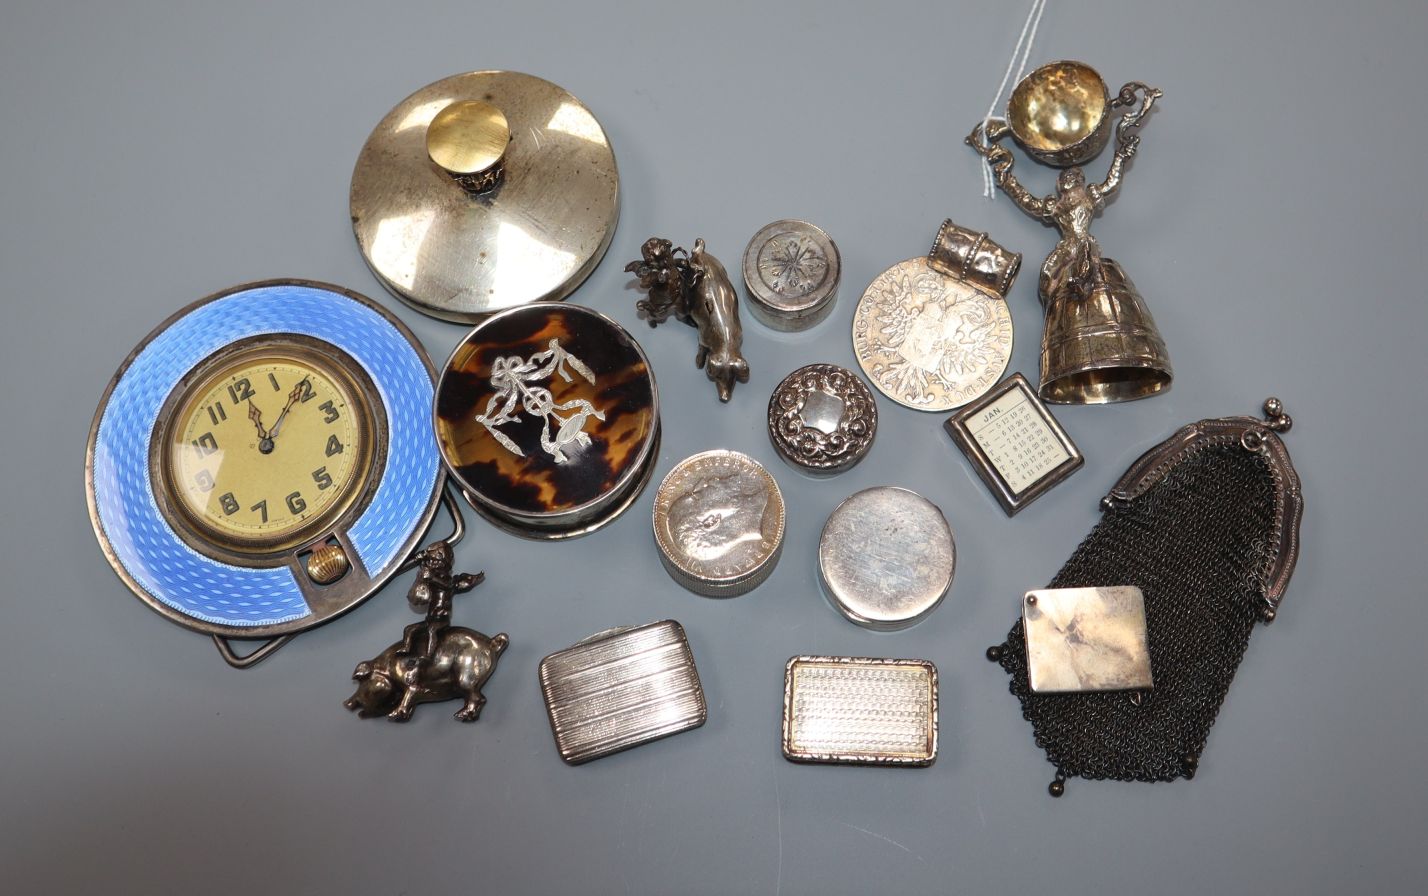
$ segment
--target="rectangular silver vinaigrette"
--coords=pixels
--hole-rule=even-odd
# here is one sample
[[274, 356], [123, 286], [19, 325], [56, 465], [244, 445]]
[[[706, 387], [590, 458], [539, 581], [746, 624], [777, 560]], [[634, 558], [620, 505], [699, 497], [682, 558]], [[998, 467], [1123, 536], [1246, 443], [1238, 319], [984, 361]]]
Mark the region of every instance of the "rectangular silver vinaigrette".
[[547, 656], [540, 664], [539, 677], [555, 740], [562, 759], [571, 764], [582, 763], [705, 724], [707, 714], [706, 701], [683, 628], [676, 621], [669, 620], [603, 632], [572, 647]]
[[930, 766], [936, 758], [938, 733], [938, 687], [936, 666], [923, 660], [819, 656], [792, 657], [786, 668], [783, 731], [783, 753], [787, 759], [802, 762], [918, 766]]
[[1036, 693], [1063, 693], [1151, 689], [1152, 679], [1143, 593], [1136, 585], [1114, 587], [1046, 589], [1027, 592], [1023, 600], [1023, 616], [1030, 688]]

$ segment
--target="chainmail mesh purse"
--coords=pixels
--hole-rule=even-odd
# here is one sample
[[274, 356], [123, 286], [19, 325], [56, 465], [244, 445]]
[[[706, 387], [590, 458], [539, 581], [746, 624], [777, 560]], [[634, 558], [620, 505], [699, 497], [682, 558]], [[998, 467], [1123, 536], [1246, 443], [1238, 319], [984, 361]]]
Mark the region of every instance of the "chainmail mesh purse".
[[1010, 687], [1056, 773], [1049, 789], [1053, 797], [1063, 794], [1066, 778], [1162, 781], [1193, 777], [1210, 730], [1257, 622], [1272, 622], [1296, 561], [1302, 500], [1299, 480], [1279, 435], [1292, 425], [1277, 398], [1265, 402], [1266, 421], [1244, 416], [1207, 420], [1186, 426], [1134, 462], [1102, 503], [1103, 517], [1055, 577], [1052, 588], [1134, 585], [1142, 590], [1153, 688], [1145, 690], [1037, 694], [1029, 684], [1025, 625], [1019, 620], [1002, 643], [986, 653], [1011, 676]]

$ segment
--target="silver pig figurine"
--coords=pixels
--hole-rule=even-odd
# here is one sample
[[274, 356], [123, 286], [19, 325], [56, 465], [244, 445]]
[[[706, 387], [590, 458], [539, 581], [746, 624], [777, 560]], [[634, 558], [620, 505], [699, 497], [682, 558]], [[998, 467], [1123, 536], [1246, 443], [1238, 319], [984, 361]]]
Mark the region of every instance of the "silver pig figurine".
[[453, 595], [471, 590], [483, 580], [483, 573], [452, 575], [453, 556], [450, 545], [442, 540], [421, 552], [418, 576], [407, 597], [413, 608], [426, 613], [425, 620], [405, 626], [402, 639], [371, 660], [358, 663], [352, 677], [358, 684], [356, 692], [343, 705], [363, 718], [385, 714], [391, 722], [409, 721], [417, 704], [463, 698], [464, 704], [453, 716], [463, 722], [476, 721], [486, 701], [481, 690], [510, 641], [504, 632], [491, 638], [475, 630], [449, 625]]
[[652, 327], [667, 320], [671, 313], [698, 330], [699, 347], [695, 362], [716, 385], [721, 402], [730, 401], [735, 382], [749, 382], [749, 365], [741, 355], [742, 329], [739, 318], [737, 294], [722, 263], [707, 253], [703, 239], [696, 239], [692, 253], [675, 247], [670, 240], [654, 237], [642, 245], [642, 259], [628, 264], [624, 270], [637, 274], [640, 287], [648, 292], [648, 298], [637, 303], [638, 310], [644, 313]]

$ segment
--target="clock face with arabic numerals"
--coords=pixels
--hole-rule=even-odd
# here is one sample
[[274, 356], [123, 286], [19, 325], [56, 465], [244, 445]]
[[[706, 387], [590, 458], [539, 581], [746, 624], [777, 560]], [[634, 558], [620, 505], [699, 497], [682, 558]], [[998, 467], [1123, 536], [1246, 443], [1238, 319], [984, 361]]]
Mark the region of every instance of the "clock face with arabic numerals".
[[296, 544], [324, 527], [362, 491], [371, 459], [372, 415], [357, 383], [336, 359], [299, 338], [264, 337], [247, 346], [230, 346], [203, 363], [176, 392], [156, 450], [172, 508], [199, 534], [237, 551], [268, 551]]
[[444, 472], [432, 429], [435, 372], [419, 341], [397, 318], [366, 297], [330, 284], [299, 280], [270, 280], [227, 288], [186, 306], [158, 325], [129, 353], [105, 390], [90, 428], [85, 467], [85, 497], [98, 543], [123, 584], [154, 611], [182, 626], [222, 639], [279, 639], [337, 618], [369, 598], [406, 564], [432, 521], [443, 492]]

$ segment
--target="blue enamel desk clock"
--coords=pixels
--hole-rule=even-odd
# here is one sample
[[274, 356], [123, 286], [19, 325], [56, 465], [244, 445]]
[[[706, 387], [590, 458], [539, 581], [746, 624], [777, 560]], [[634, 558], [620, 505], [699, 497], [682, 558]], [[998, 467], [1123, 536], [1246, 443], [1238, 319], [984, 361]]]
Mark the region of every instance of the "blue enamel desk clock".
[[[171, 621], [212, 636], [226, 662], [241, 668], [253, 665], [297, 634], [344, 614], [370, 597], [398, 572], [415, 564], [414, 555], [443, 495], [445, 475], [431, 427], [434, 370], [416, 338], [398, 319], [359, 294], [332, 285], [298, 280], [275, 280], [235, 287], [201, 299], [158, 326], [125, 360], [106, 390], [91, 427], [86, 458], [86, 489], [90, 515], [99, 543], [118, 576], [144, 603]], [[267, 643], [242, 657], [233, 650], [231, 640], [261, 640]], [[457, 533], [461, 534], [460, 514], [449, 504]]]

